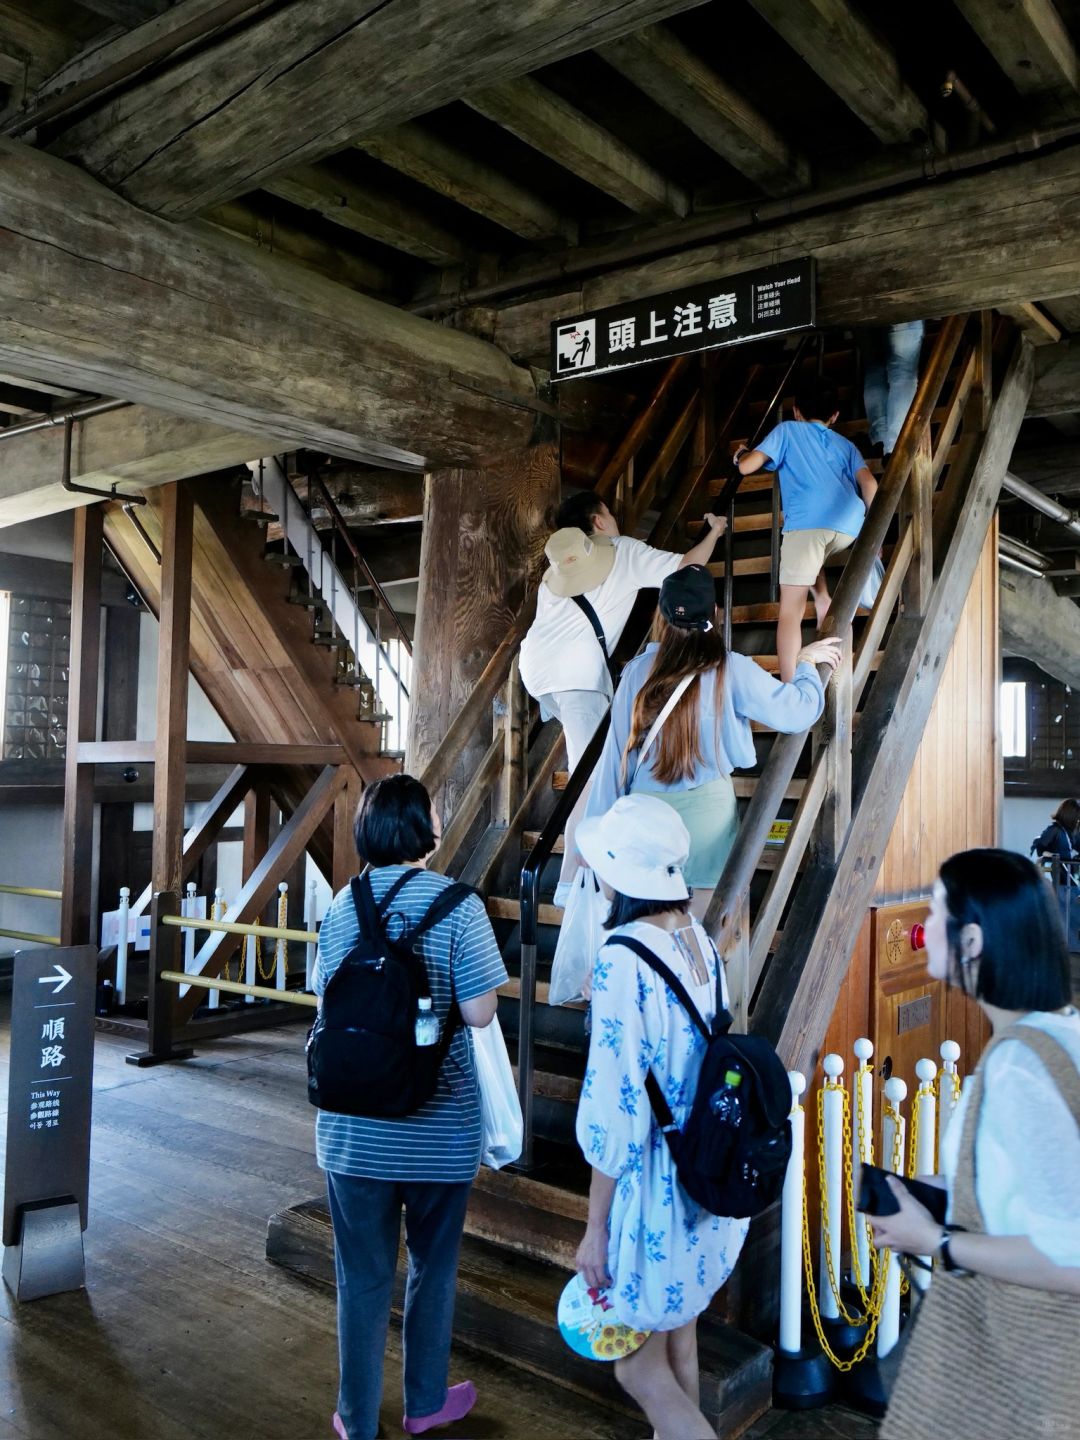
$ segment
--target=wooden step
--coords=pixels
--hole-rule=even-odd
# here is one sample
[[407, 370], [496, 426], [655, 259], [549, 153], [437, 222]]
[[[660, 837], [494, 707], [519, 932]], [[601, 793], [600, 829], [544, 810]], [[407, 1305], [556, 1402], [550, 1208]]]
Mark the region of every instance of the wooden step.
[[[559, 1298], [573, 1268], [573, 1254], [584, 1230], [582, 1217], [562, 1215], [538, 1205], [498, 1196], [477, 1184], [473, 1190], [457, 1275], [454, 1342], [474, 1347], [609, 1409], [617, 1419], [610, 1438], [641, 1430], [643, 1418], [615, 1379], [613, 1367], [577, 1357], [564, 1343], [554, 1322]], [[767, 1410], [771, 1401], [772, 1350], [705, 1315], [699, 1325], [702, 1411], [720, 1434], [733, 1437]], [[310, 1280], [334, 1285], [332, 1230], [325, 1201], [312, 1201], [272, 1216], [268, 1229], [266, 1258]], [[520, 1223], [524, 1234], [532, 1222], [563, 1237], [564, 1258], [556, 1264], [492, 1242], [476, 1232], [486, 1227], [485, 1215], [500, 1204], [509, 1211], [508, 1224]], [[401, 1321], [407, 1263], [402, 1253], [397, 1268], [393, 1309], [395, 1321]]]
[[[502, 997], [516, 1000], [520, 998], [521, 988], [520, 977], [512, 976], [506, 982], [498, 987], [497, 994]], [[550, 987], [547, 982], [536, 981], [536, 1004], [549, 1005], [549, 993]], [[588, 1009], [587, 1002], [573, 1002], [557, 1008], [583, 1011]]]
[[[487, 897], [487, 913], [493, 918], [508, 919], [516, 922], [520, 922], [520, 900], [506, 897]], [[538, 907], [538, 920], [540, 924], [556, 926], [561, 926], [564, 910], [551, 904], [541, 903]]]

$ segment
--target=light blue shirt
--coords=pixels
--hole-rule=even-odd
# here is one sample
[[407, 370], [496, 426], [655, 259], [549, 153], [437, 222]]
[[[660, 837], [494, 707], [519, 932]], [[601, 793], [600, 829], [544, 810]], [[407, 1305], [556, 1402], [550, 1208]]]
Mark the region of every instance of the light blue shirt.
[[855, 476], [866, 463], [859, 451], [849, 440], [816, 421], [784, 421], [775, 428], [755, 447], [768, 456], [779, 477], [784, 517], [783, 532], [812, 529], [829, 529], [853, 536], [859, 535], [866, 510]]
[[[733, 652], [728, 654], [723, 673], [721, 713], [717, 714], [717, 670], [702, 675], [699, 687], [699, 715], [701, 759], [692, 778], [663, 784], [656, 779], [651, 766], [659, 751], [659, 737], [637, 774], [636, 750], [628, 756], [628, 778], [651, 791], [685, 791], [713, 782], [739, 768], [752, 768], [757, 762], [750, 721], [763, 723], [782, 733], [802, 733], [818, 721], [824, 709], [824, 690], [815, 666], [805, 663], [798, 665], [794, 680], [786, 685], [747, 656]], [[605, 745], [594, 775], [586, 812], [588, 816], [604, 814], [623, 791], [620, 783], [622, 754], [629, 736], [634, 701], [647, 680], [658, 646], [653, 644], [626, 666], [612, 704], [612, 718]]]
[[[470, 1031], [464, 1024], [457, 1031], [441, 1069], [436, 1094], [415, 1113], [399, 1119], [379, 1119], [318, 1111], [316, 1123], [316, 1155], [319, 1166], [339, 1174], [406, 1181], [464, 1182], [474, 1180], [479, 1164], [481, 1140], [480, 1105]], [[471, 895], [419, 940], [432, 992], [434, 1011], [443, 1025], [453, 996], [459, 1001], [471, 1000], [499, 986], [508, 978], [490, 922], [480, 898]], [[346, 886], [333, 899], [321, 926], [313, 989], [321, 996], [334, 972], [359, 939], [359, 927], [350, 887]], [[448, 877], [422, 870], [394, 901], [393, 908], [411, 926], [421, 918], [442, 889], [453, 883]], [[394, 866], [371, 870], [372, 889], [377, 902], [406, 867]]]

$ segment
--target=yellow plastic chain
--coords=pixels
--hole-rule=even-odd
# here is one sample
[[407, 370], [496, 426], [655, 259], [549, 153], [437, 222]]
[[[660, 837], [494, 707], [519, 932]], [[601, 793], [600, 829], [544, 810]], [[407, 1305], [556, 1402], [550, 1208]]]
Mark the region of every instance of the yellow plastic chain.
[[[851, 1234], [855, 1235], [855, 1218], [850, 1151], [850, 1120], [847, 1089], [838, 1081], [826, 1080], [819, 1091], [818, 1100], [817, 1146], [818, 1152], [822, 1235], [825, 1253], [826, 1276], [840, 1316], [848, 1325], [858, 1326], [865, 1319], [873, 1319], [875, 1326], [884, 1296], [884, 1286], [879, 1284], [877, 1275], [870, 1296], [860, 1283], [857, 1287], [860, 1299], [865, 1308], [865, 1314], [851, 1313], [845, 1305], [832, 1276], [839, 1275], [839, 1264], [834, 1264], [830, 1233], [828, 1195], [825, 1176], [824, 1135], [824, 1097], [827, 1090], [839, 1091], [843, 1099], [843, 1142], [845, 1157], [844, 1183]], [[812, 1285], [812, 1279], [808, 1278], [808, 1285]]]
[[[287, 941], [282, 937], [278, 937], [275, 946], [275, 974], [279, 964], [284, 978], [287, 980], [288, 968]], [[287, 928], [288, 922], [288, 894], [279, 892], [278, 913], [277, 923], [279, 928]]]
[[[856, 1242], [858, 1219], [855, 1209], [854, 1196], [854, 1178], [852, 1172], [852, 1153], [848, 1137], [845, 1138], [846, 1171], [849, 1229], [851, 1237], [851, 1277], [864, 1308], [869, 1308], [870, 1300], [866, 1293], [861, 1273], [858, 1247]], [[870, 1163], [873, 1162], [873, 1137], [872, 1132], [868, 1151], [866, 1145], [865, 1119], [863, 1105], [863, 1088], [859, 1081], [861, 1076], [870, 1070], [869, 1061], [863, 1060], [856, 1071], [855, 1096], [856, 1124], [859, 1157], [868, 1152]], [[872, 1243], [872, 1229], [869, 1217], [862, 1215], [861, 1220], [868, 1241], [871, 1271], [870, 1282], [872, 1291], [876, 1283], [878, 1264], [878, 1254]]]
[[[804, 1268], [810, 1312], [819, 1344], [830, 1363], [842, 1373], [848, 1372], [863, 1360], [874, 1342], [883, 1305], [889, 1261], [889, 1251], [882, 1251], [878, 1260], [874, 1286], [867, 1312], [867, 1329], [862, 1342], [850, 1358], [843, 1359], [837, 1355], [829, 1344], [824, 1331], [814, 1277], [810, 1239], [807, 1191], [803, 1187], [802, 1240]], [[818, 1112], [818, 1145], [823, 1203], [822, 1222], [826, 1248], [826, 1263], [830, 1285], [832, 1275], [824, 1180], [824, 1158], [822, 1132], [823, 1097], [819, 1091]], [[847, 1323], [861, 1323], [861, 1316], [852, 1321], [837, 1298], [837, 1303]], [[844, 1089], [833, 1082], [825, 1082], [833, 1084], [833, 1088]]]
[[[898, 1109], [887, 1097], [883, 1097], [882, 1103], [883, 1111], [883, 1118], [890, 1118], [893, 1122], [893, 1145], [890, 1169], [897, 1175], [903, 1174], [903, 1161], [901, 1131], [901, 1117]], [[910, 1287], [906, 1274], [901, 1269], [900, 1282], [900, 1295], [907, 1294]], [[917, 1107], [913, 1106], [912, 1128], [914, 1133]], [[912, 1148], [911, 1155], [915, 1154]]]

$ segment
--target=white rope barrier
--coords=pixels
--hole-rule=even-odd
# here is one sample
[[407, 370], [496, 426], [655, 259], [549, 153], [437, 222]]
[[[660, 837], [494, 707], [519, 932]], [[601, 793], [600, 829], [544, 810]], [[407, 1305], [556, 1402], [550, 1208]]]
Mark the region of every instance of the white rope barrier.
[[[906, 1122], [898, 1109], [907, 1096], [908, 1086], [902, 1079], [894, 1076], [885, 1082], [884, 1093], [887, 1103], [884, 1107], [883, 1124], [883, 1167], [897, 1174], [904, 1174], [904, 1153]], [[877, 1354], [879, 1359], [886, 1357], [899, 1340], [900, 1326], [901, 1276], [899, 1258], [892, 1253], [889, 1258], [887, 1282], [877, 1339]]]
[[803, 1287], [803, 1265], [802, 1232], [805, 1184], [805, 1113], [799, 1100], [806, 1088], [806, 1079], [800, 1072], [787, 1072], [792, 1094], [792, 1109], [790, 1114], [792, 1149], [782, 1194], [780, 1308], [779, 1344], [782, 1351], [795, 1355], [801, 1351]]
[[[852, 1079], [852, 1113], [851, 1144], [852, 1172], [857, 1186], [861, 1163], [873, 1163], [873, 1072], [871, 1064], [874, 1048], [869, 1038], [861, 1037], [855, 1041], [853, 1048], [858, 1065]], [[871, 1248], [867, 1222], [860, 1220], [857, 1224], [853, 1247], [852, 1266], [854, 1282], [869, 1289], [871, 1273]]]
[[823, 1115], [824, 1151], [823, 1201], [827, 1209], [827, 1223], [822, 1222], [820, 1273], [822, 1277], [820, 1307], [823, 1318], [834, 1320], [840, 1316], [839, 1302], [841, 1279], [840, 1263], [842, 1240], [844, 1163], [843, 1158], [844, 1094], [839, 1082], [845, 1063], [840, 1055], [833, 1053], [826, 1056], [823, 1062], [824, 1073], [836, 1085], [825, 1090]]

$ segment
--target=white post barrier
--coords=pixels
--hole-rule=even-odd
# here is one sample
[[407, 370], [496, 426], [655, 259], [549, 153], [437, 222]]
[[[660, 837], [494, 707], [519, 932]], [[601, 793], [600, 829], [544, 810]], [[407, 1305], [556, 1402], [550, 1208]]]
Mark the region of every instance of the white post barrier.
[[[286, 990], [287, 966], [287, 941], [280, 937], [276, 943], [276, 988], [280, 990]], [[279, 893], [278, 924], [283, 928], [287, 927], [287, 902], [288, 886], [287, 882], [280, 882], [278, 888]]]
[[[883, 1168], [903, 1175], [906, 1124], [898, 1108], [907, 1096], [907, 1084], [896, 1076], [885, 1082], [884, 1095], [890, 1106], [885, 1107], [883, 1118]], [[888, 1355], [899, 1339], [900, 1324], [901, 1276], [899, 1260], [895, 1254], [890, 1254], [889, 1267], [877, 1338], [877, 1353], [879, 1360]]]
[[122, 887], [119, 893], [118, 926], [118, 940], [116, 962], [116, 989], [117, 1003], [121, 1006], [126, 1003], [128, 951], [128, 938], [130, 899], [130, 887]]
[[[919, 1175], [935, 1173], [937, 1144], [936, 1133], [937, 1101], [934, 1090], [937, 1068], [933, 1059], [923, 1058], [916, 1063], [916, 1076], [920, 1083], [913, 1102], [914, 1148], [914, 1174]], [[913, 1266], [911, 1273], [913, 1281], [920, 1290], [925, 1290], [929, 1284], [930, 1272]], [[927, 1255], [920, 1257], [925, 1265], [930, 1266], [932, 1256]]]
[[803, 1288], [803, 1247], [802, 1238], [804, 1214], [805, 1173], [804, 1162], [805, 1140], [805, 1113], [799, 1100], [806, 1088], [806, 1078], [799, 1072], [787, 1072], [792, 1094], [792, 1108], [790, 1114], [792, 1149], [782, 1193], [781, 1238], [780, 1318], [779, 1341], [780, 1350], [793, 1355], [801, 1351], [801, 1319]]
[[[317, 931], [318, 913], [318, 889], [316, 881], [312, 880], [308, 887], [304, 919], [305, 929], [311, 932]], [[305, 990], [309, 992], [313, 989], [313, 981], [317, 947], [316, 942], [310, 941], [305, 944]]]
[[840, 1314], [838, 1300], [841, 1284], [840, 1270], [844, 1192], [843, 1131], [844, 1092], [838, 1083], [845, 1063], [840, 1055], [832, 1053], [824, 1057], [823, 1066], [827, 1079], [837, 1083], [835, 1088], [826, 1087], [824, 1092], [822, 1126], [825, 1167], [823, 1181], [823, 1211], [827, 1209], [827, 1222], [823, 1212], [821, 1229], [820, 1312], [825, 1319], [838, 1319]]
[[[245, 938], [244, 944], [245, 964], [245, 982], [249, 985], [255, 985], [257, 976], [257, 962], [259, 937], [250, 935]], [[248, 993], [244, 998], [244, 1003], [249, 1004], [254, 1003], [254, 997]]]
[[[194, 930], [188, 929], [184, 931], [183, 943], [184, 947], [183, 968], [185, 972], [190, 973], [194, 971], [195, 945], [196, 936]], [[185, 894], [181, 901], [181, 916], [188, 919], [195, 918], [195, 902], [197, 885], [193, 882], [187, 882], [185, 889]], [[192, 988], [187, 985], [180, 985], [179, 990], [180, 997], [184, 995]]]
[[[852, 1109], [851, 1142], [852, 1175], [857, 1197], [861, 1164], [873, 1162], [873, 1071], [869, 1064], [873, 1054], [873, 1043], [863, 1036], [855, 1041], [853, 1049], [859, 1063], [852, 1080]], [[866, 1290], [870, 1288], [872, 1273], [868, 1222], [862, 1217], [856, 1216], [856, 1234], [852, 1242], [853, 1272], [852, 1278]]]
[[939, 1099], [937, 1115], [937, 1154], [934, 1169], [935, 1173], [940, 1173], [940, 1148], [941, 1140], [955, 1107], [959, 1092], [956, 1080], [960, 1055], [960, 1047], [957, 1042], [948, 1040], [941, 1043], [939, 1051], [942, 1063], [939, 1079]]
[[[210, 918], [219, 919], [224, 916], [225, 908], [223, 897], [223, 890], [220, 886], [214, 890], [214, 896], [210, 911]], [[213, 989], [208, 992], [208, 1006], [212, 1009], [219, 1008], [221, 1003], [221, 991]]]

